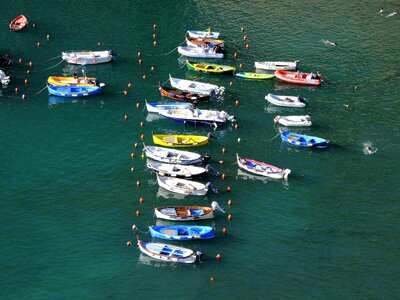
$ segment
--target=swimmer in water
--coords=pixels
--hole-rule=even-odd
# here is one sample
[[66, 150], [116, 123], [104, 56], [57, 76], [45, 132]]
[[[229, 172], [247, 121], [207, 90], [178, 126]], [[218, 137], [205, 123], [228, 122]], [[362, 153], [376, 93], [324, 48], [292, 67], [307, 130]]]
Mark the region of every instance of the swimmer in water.
[[337, 46], [337, 43], [327, 40], [324, 41], [324, 42], [326, 45]]
[[379, 11], [380, 14], [383, 14], [384, 10], [384, 8], [382, 6]]
[[374, 150], [370, 144], [364, 144], [364, 150], [365, 154], [369, 154], [370, 155], [375, 153], [379, 150], [377, 148], [375, 149]]

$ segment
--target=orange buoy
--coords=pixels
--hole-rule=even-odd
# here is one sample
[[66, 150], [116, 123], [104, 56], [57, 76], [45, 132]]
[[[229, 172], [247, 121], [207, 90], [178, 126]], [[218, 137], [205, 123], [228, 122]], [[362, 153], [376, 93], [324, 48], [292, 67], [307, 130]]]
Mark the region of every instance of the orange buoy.
[[126, 113], [124, 116], [125, 121], [126, 119], [127, 121], [129, 117]]
[[157, 26], [155, 23], [153, 26], [154, 31], [155, 29], [156, 31]]
[[133, 165], [130, 170], [132, 171], [130, 172], [134, 172], [135, 171], [135, 167]]
[[19, 60], [19, 63], [22, 63], [22, 58], [19, 58], [18, 62]]
[[249, 44], [246, 44], [246, 49], [249, 49], [250, 48]]
[[233, 85], [233, 81], [232, 80], [229, 84], [231, 87]]
[[211, 277], [210, 279], [210, 283], [211, 281], [212, 283], [215, 282], [215, 278], [213, 277]]
[[155, 70], [154, 66], [151, 66], [151, 71], [154, 71]]
[[146, 80], [147, 76], [145, 75], [143, 75], [143, 79]]
[[128, 241], [126, 244], [128, 247], [132, 245], [131, 242], [132, 241]]
[[144, 202], [144, 198], [142, 197], [140, 197], [139, 202], [142, 203]]
[[142, 64], [142, 59], [139, 59], [138, 62], [140, 64]]
[[234, 125], [235, 130], [237, 130], [239, 127], [237, 123]]
[[134, 145], [136, 149], [138, 147], [138, 143], [136, 143]]
[[225, 163], [224, 162], [223, 160], [219, 160], [219, 164], [221, 165]]
[[128, 95], [128, 91], [126, 90], [124, 90], [123, 93], [124, 95]]
[[154, 46], [157, 46], [157, 42], [155, 40], [153, 43]]
[[232, 204], [232, 200], [230, 198], [228, 201], [228, 205], [231, 206]]
[[143, 135], [145, 134], [141, 134], [141, 137], [140, 137], [143, 142], [145, 136]]
[[226, 234], [227, 234], [227, 228], [225, 226], [222, 230], [223, 233]]
[[140, 216], [140, 210], [136, 210], [136, 216]]
[[135, 158], [135, 155], [132, 151], [131, 156], [132, 159]]
[[227, 188], [227, 192], [231, 192], [231, 187], [229, 185]]
[[138, 188], [140, 185], [140, 181], [137, 181], [136, 184]]
[[156, 39], [157, 36], [155, 32], [153, 35], [153, 39]]
[[232, 214], [229, 214], [227, 218], [229, 219], [227, 220], [231, 220], [232, 218]]
[[128, 83], [128, 88], [131, 88], [132, 86], [132, 84], [130, 83]]
[[225, 181], [226, 176], [227, 177], [225, 173], [222, 173], [221, 177], [223, 181], [224, 179]]
[[142, 120], [140, 123], [140, 127], [144, 128], [142, 127], [144, 127], [144, 122]]
[[15, 94], [18, 94], [18, 87], [16, 87], [15, 90]]
[[40, 42], [37, 43], [37, 48], [40, 48]]
[[246, 41], [247, 37], [247, 35], [244, 35], [243, 38], [244, 41]]
[[28, 83], [28, 79], [25, 79], [24, 82], [26, 86]]
[[222, 258], [222, 255], [219, 253], [216, 254], [216, 258], [219, 262]]
[[239, 101], [237, 99], [235, 102], [235, 106], [238, 107], [239, 105]]
[[30, 68], [31, 67], [32, 67], [33, 64], [31, 60], [29, 63]]
[[226, 153], [226, 148], [224, 146], [221, 151], [223, 155], [224, 154]]
[[233, 58], [237, 58], [237, 53], [235, 52], [233, 56], [235, 57]]
[[240, 62], [239, 68], [242, 69], [243, 68], [243, 64], [241, 63]]
[[141, 53], [140, 50], [137, 54], [138, 57], [141, 57]]
[[140, 107], [140, 103], [138, 101], [136, 104], [136, 108], [139, 109]]

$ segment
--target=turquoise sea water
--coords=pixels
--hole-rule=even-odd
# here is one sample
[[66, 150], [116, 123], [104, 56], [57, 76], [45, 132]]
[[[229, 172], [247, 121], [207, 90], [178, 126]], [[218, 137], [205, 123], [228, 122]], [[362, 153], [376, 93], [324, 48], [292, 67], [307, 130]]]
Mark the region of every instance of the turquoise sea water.
[[[400, 6], [397, 1], [225, 1], [58, 1], [12, 1], [2, 4], [0, 54], [8, 53], [15, 63], [10, 72], [12, 82], [8, 88], [0, 89], [0, 225], [0, 298], [5, 299], [137, 299], [252, 299], [394, 299], [399, 292], [399, 182], [400, 161], [398, 157], [399, 141], [399, 16], [385, 17]], [[227, 174], [227, 179], [208, 177], [221, 193], [183, 199], [163, 193], [141, 158], [141, 134], [145, 134], [145, 142], [152, 145], [151, 132], [174, 132], [204, 134], [210, 129], [185, 127], [150, 115], [144, 110], [144, 100], [161, 101], [157, 85], [168, 80], [168, 74], [226, 86], [226, 94], [220, 102], [213, 101], [201, 107], [223, 109], [237, 117], [238, 131], [229, 125], [214, 132], [218, 138], [197, 152], [211, 152], [214, 167]], [[208, 241], [188, 242], [187, 246], [205, 253], [202, 263], [194, 265], [171, 265], [145, 258], [136, 247], [126, 247], [126, 242], [137, 240], [130, 226], [137, 224], [141, 239], [150, 239], [146, 226], [164, 223], [154, 218], [153, 207], [157, 205], [207, 205], [217, 200], [233, 218], [217, 213], [214, 221], [201, 224], [216, 224], [216, 238]], [[174, 48], [182, 43], [186, 29], [203, 30], [209, 27], [222, 33], [228, 56], [218, 62], [253, 71], [255, 60], [300, 60], [301, 71], [320, 71], [325, 78], [320, 88], [299, 87], [281, 83], [275, 79], [267, 81], [247, 81], [228, 76], [207, 75], [188, 71]], [[88, 74], [107, 84], [103, 95], [70, 101], [50, 97], [44, 89], [47, 76], [62, 74], [66, 64], [60, 62], [61, 51], [73, 49], [114, 49], [119, 55], [113, 63], [85, 67]], [[312, 151], [282, 145], [272, 120], [276, 115], [295, 114], [300, 111], [271, 107], [263, 97], [269, 93], [304, 95], [310, 104], [299, 113], [311, 115], [314, 126], [301, 132], [330, 139], [329, 149]], [[240, 173], [235, 162], [235, 153], [293, 170], [288, 182], [260, 180]], [[8, 23], [21, 12], [28, 17], [30, 24], [24, 32], [13, 33], [8, 30]], [[364, 143], [370, 143], [379, 150], [371, 156], [363, 152]], [[325, 46], [323, 39], [337, 41], [338, 47]], [[217, 252], [222, 254], [221, 262], [214, 259]], [[380, 7], [386, 8], [383, 16], [377, 13]], [[144, 63], [138, 64], [139, 50]], [[158, 46], [153, 46], [155, 32]], [[220, 232], [226, 226], [228, 235]]]

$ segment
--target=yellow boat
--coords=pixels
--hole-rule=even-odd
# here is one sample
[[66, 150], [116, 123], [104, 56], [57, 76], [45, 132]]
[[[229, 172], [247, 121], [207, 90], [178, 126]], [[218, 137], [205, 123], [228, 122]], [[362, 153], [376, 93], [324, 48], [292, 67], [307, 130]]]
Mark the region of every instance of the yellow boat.
[[254, 79], [261, 80], [274, 78], [276, 76], [273, 74], [260, 73], [246, 72], [240, 72], [235, 74], [237, 75], [235, 76], [247, 79]]
[[153, 142], [158, 145], [169, 147], [196, 147], [205, 145], [209, 142], [209, 138], [210, 137], [206, 136], [186, 135], [172, 134], [153, 134]]
[[223, 65], [215, 64], [200, 63], [194, 62], [187, 60], [186, 63], [189, 70], [194, 70], [199, 72], [214, 73], [234, 73], [236, 69], [235, 67]]
[[50, 76], [47, 81], [49, 85], [54, 86], [94, 86], [98, 85], [98, 82], [96, 78], [88, 77], [83, 77], [63, 76]]

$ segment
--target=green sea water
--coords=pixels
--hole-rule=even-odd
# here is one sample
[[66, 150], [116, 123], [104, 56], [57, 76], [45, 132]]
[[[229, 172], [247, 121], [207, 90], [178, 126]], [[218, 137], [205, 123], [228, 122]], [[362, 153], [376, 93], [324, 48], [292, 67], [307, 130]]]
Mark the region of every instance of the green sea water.
[[[119, 0], [23, 1], [4, 1], [1, 6], [0, 55], [8, 53], [15, 63], [8, 73], [12, 81], [8, 87], [0, 89], [0, 299], [379, 299], [395, 299], [400, 292], [399, 183], [399, 109], [400, 17], [386, 15], [400, 7], [398, 1], [228, 1], [137, 1]], [[145, 161], [141, 157], [142, 133], [147, 144], [152, 144], [151, 132], [171, 132], [205, 134], [210, 128], [184, 126], [147, 114], [143, 101], [161, 101], [157, 83], [168, 81], [168, 75], [226, 86], [226, 96], [201, 107], [222, 109], [237, 117], [238, 130], [228, 125], [213, 132], [218, 139], [195, 151], [211, 153], [213, 166], [228, 176], [225, 180], [212, 176], [208, 178], [221, 192], [203, 197], [180, 197], [165, 193], [157, 185], [155, 175], [146, 170]], [[216, 226], [216, 236], [213, 240], [188, 242], [184, 245], [204, 253], [203, 262], [193, 265], [166, 264], [143, 256], [135, 246], [136, 234], [148, 241], [147, 225], [166, 224], [154, 218], [153, 207], [159, 205], [208, 205], [214, 200], [227, 209], [227, 214], [216, 214], [214, 221], [201, 223]], [[300, 58], [300, 69], [305, 72], [320, 71], [324, 78], [323, 86], [316, 88], [292, 86], [274, 79], [267, 81], [240, 80], [228, 75], [206, 75], [187, 70], [175, 48], [183, 42], [186, 29], [204, 30], [209, 27], [220, 32], [228, 54], [220, 63], [254, 72], [254, 61], [271, 60], [293, 61]], [[62, 75], [67, 65], [60, 59], [61, 51], [74, 49], [99, 50], [113, 49], [119, 55], [113, 63], [85, 67], [87, 74], [106, 83], [104, 94], [83, 99], [66, 100], [49, 96], [45, 88], [47, 76]], [[272, 123], [275, 115], [310, 114], [314, 125], [299, 132], [330, 139], [329, 149], [312, 151], [285, 146], [277, 135], [279, 128]], [[261, 180], [238, 171], [235, 153], [293, 170], [287, 182]], [[302, 95], [309, 100], [308, 106], [300, 111], [270, 106], [264, 98], [267, 93]], [[24, 32], [9, 32], [8, 23], [19, 14], [27, 15], [29, 25]], [[366, 143], [379, 150], [372, 155], [365, 154], [363, 148]], [[338, 47], [325, 46], [324, 39], [335, 41]], [[133, 233], [131, 227], [134, 223], [142, 231]], [[222, 254], [222, 261], [215, 260], [217, 252]], [[380, 7], [386, 8], [383, 14], [377, 13]], [[133, 247], [127, 247], [127, 241], [132, 241]], [[138, 63], [140, 51], [142, 64]]]

